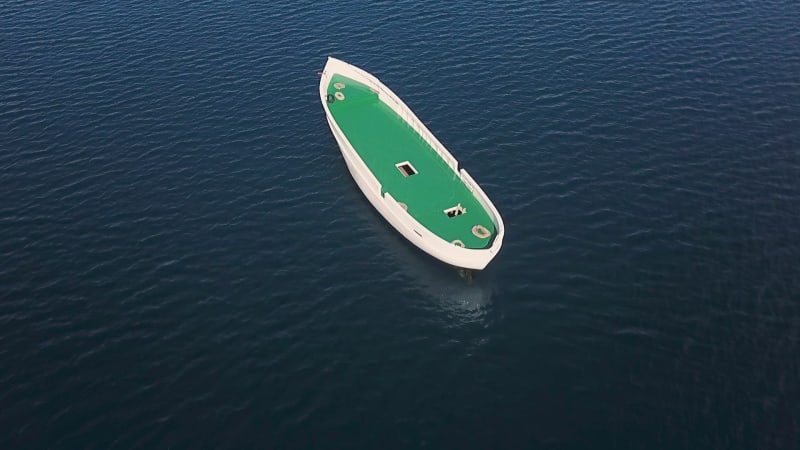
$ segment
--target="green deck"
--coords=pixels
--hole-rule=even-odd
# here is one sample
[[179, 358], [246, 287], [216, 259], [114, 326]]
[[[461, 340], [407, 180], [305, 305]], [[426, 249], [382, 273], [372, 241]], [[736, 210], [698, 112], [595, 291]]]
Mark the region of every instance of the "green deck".
[[[328, 104], [330, 111], [338, 125], [361, 158], [382, 185], [382, 194], [388, 192], [399, 202], [405, 203], [408, 207], [408, 213], [429, 230], [447, 241], [461, 240], [467, 248], [479, 249], [488, 247], [497, 231], [489, 215], [459, 178], [423, 139], [374, 93], [365, 85], [335, 73], [328, 87], [328, 93], [332, 95], [340, 91], [346, 98]], [[405, 177], [395, 165], [408, 160], [417, 171], [416, 175]], [[449, 218], [443, 211], [459, 204], [467, 210], [464, 214]], [[492, 235], [482, 239], [471, 233], [474, 225], [483, 225]], [[345, 88], [335, 89], [335, 83], [343, 83]]]

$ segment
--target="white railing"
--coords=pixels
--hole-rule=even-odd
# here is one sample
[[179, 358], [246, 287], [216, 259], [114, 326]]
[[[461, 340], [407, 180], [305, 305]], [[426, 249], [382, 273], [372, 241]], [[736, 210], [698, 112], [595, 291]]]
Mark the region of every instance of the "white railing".
[[[356, 67], [330, 57], [320, 83], [320, 95], [329, 123], [353, 176], [370, 201], [387, 220], [409, 240], [428, 253], [441, 260], [460, 267], [483, 269], [501, 248], [504, 236], [504, 223], [498, 212], [481, 188], [464, 169], [458, 169], [458, 162], [441, 143], [416, 116], [411, 109], [388, 88], [372, 75]], [[329, 66], [333, 71], [352, 78], [369, 86], [378, 94], [379, 98], [397, 114], [446, 162], [492, 217], [498, 231], [490, 248], [478, 250], [458, 248], [438, 237], [422, 226], [410, 215], [401, 213], [402, 209], [390, 193], [381, 193], [381, 185], [359, 157], [330, 115], [326, 100]]]

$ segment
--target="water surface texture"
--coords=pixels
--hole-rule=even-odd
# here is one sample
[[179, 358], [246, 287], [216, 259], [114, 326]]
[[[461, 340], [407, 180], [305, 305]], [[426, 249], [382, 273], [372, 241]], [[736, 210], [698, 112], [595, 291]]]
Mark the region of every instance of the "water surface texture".
[[[200, 2], [3, 2], [0, 18], [0, 447], [101, 449], [208, 448], [475, 448], [796, 449], [800, 438], [800, 5], [796, 0], [730, 1], [498, 1], [494, 2], [342, 1]], [[504, 250], [472, 284], [406, 243], [368, 204], [347, 171], [318, 101], [318, 74], [330, 54], [376, 74], [408, 104], [481, 184], [506, 219]]]

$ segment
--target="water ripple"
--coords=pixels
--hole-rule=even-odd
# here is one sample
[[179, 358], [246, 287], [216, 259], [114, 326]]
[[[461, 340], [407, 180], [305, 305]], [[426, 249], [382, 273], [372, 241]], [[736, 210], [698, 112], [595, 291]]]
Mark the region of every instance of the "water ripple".
[[[800, 9], [795, 2], [548, 2], [302, 2], [260, 3], [14, 3], [5, 6], [0, 22], [0, 255], [0, 448], [313, 447], [447, 447], [470, 448], [556, 446], [790, 448], [800, 435], [796, 404], [798, 375], [800, 231], [800, 109]], [[507, 236], [503, 253], [471, 284], [409, 245], [376, 214], [353, 183], [329, 132], [316, 96], [317, 74], [328, 54], [341, 57], [374, 72], [405, 99], [486, 190], [506, 218]]]

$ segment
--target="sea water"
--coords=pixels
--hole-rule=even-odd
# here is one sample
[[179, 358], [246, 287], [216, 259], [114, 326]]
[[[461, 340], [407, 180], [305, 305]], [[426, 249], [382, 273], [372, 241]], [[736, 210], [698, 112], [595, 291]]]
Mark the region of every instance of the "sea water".
[[[798, 448], [800, 426], [800, 2], [786, 0], [715, 2], [702, 1], [396, 2], [325, 1], [209, 2], [4, 2], [0, 16], [0, 448], [137, 448], [477, 448]], [[318, 94], [318, 74], [330, 54], [374, 73], [409, 105], [482, 186], [504, 217], [507, 233], [501, 254], [471, 282], [411, 246], [372, 209], [351, 178], [326, 123]]]

